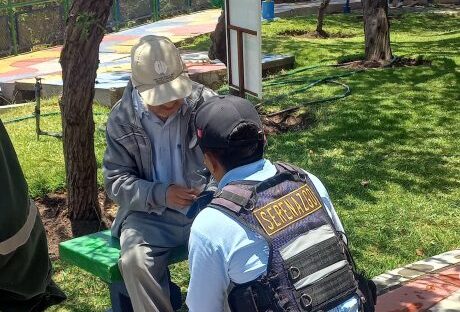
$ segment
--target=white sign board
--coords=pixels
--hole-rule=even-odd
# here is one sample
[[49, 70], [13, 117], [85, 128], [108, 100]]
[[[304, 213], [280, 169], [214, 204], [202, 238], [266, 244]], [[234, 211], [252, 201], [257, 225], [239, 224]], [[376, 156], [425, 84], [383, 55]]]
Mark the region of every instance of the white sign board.
[[[262, 98], [262, 77], [261, 42], [261, 0], [226, 0], [226, 16], [227, 38], [228, 53], [227, 57], [229, 64], [228, 75], [229, 73], [229, 85], [235, 89], [239, 89], [242, 83], [246, 93]], [[244, 79], [240, 79], [241, 71], [244, 71]], [[241, 58], [244, 66], [240, 66]]]

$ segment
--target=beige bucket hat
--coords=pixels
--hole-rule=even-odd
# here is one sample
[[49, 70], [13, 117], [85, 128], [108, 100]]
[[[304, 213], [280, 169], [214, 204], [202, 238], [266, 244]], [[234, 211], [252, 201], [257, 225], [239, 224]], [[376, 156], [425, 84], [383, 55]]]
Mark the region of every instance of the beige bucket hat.
[[149, 35], [141, 38], [137, 44], [132, 47], [131, 54], [132, 83], [139, 92], [145, 104], [153, 106], [163, 105], [162, 104], [189, 96], [192, 91], [192, 82], [185, 72], [185, 66], [180, 56], [180, 52], [168, 38], [160, 36]]

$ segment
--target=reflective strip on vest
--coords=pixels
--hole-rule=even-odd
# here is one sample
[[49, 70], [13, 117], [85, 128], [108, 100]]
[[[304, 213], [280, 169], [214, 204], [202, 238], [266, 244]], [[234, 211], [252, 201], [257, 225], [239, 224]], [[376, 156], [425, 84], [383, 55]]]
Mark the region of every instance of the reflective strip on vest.
[[347, 260], [343, 260], [320, 270], [310, 275], [303, 278], [299, 281], [294, 284], [295, 289], [298, 290], [306, 287], [316, 282], [321, 279], [326, 277], [344, 267], [348, 264]]
[[37, 214], [37, 208], [32, 200], [30, 200], [29, 213], [26, 221], [20, 230], [11, 237], [7, 239], [0, 243], [0, 255], [6, 255], [11, 253], [26, 243], [29, 239], [31, 231], [34, 227]]

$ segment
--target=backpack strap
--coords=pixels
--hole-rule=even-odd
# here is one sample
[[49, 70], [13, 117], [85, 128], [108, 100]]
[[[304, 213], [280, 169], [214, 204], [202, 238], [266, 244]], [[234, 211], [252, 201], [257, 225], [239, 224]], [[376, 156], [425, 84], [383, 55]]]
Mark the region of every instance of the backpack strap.
[[254, 195], [254, 191], [250, 189], [246, 189], [234, 184], [229, 184], [221, 190], [216, 192], [214, 198], [211, 202], [211, 204], [226, 208], [231, 211], [237, 214], [241, 211], [241, 209], [247, 208], [252, 199]]
[[296, 172], [301, 170], [299, 168], [287, 163], [280, 162], [276, 162], [275, 165], [279, 171], [287, 171]]
[[[280, 183], [286, 180], [290, 180], [302, 182], [305, 182], [309, 180], [308, 175], [302, 169], [286, 163], [276, 162], [275, 166], [277, 170], [277, 174], [269, 179], [254, 184], [254, 186], [250, 189], [246, 189], [238, 186], [238, 183], [230, 184], [226, 186], [221, 190], [216, 192], [215, 197], [210, 204], [215, 204], [228, 209], [238, 214], [243, 209], [248, 207], [255, 194]], [[245, 185], [249, 181], [244, 181]]]
[[294, 175], [295, 179], [300, 181], [304, 181], [308, 178], [308, 174], [302, 169], [301, 168], [294, 165], [282, 162], [276, 162], [275, 165], [278, 171], [281, 172], [288, 172]]

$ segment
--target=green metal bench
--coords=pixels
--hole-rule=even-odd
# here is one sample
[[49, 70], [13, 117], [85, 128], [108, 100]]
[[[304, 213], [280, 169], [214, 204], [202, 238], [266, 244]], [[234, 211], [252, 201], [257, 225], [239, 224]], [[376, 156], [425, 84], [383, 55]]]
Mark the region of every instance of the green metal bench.
[[[112, 237], [109, 230], [99, 232], [76, 238], [63, 242], [59, 244], [60, 259], [66, 262], [77, 266], [100, 278], [109, 285], [110, 293], [112, 304], [112, 309], [114, 312], [123, 311], [132, 311], [131, 304], [118, 267], [118, 262], [120, 255], [120, 244], [118, 238]], [[187, 250], [185, 246], [181, 246], [172, 250], [169, 261], [170, 265], [187, 259]]]

